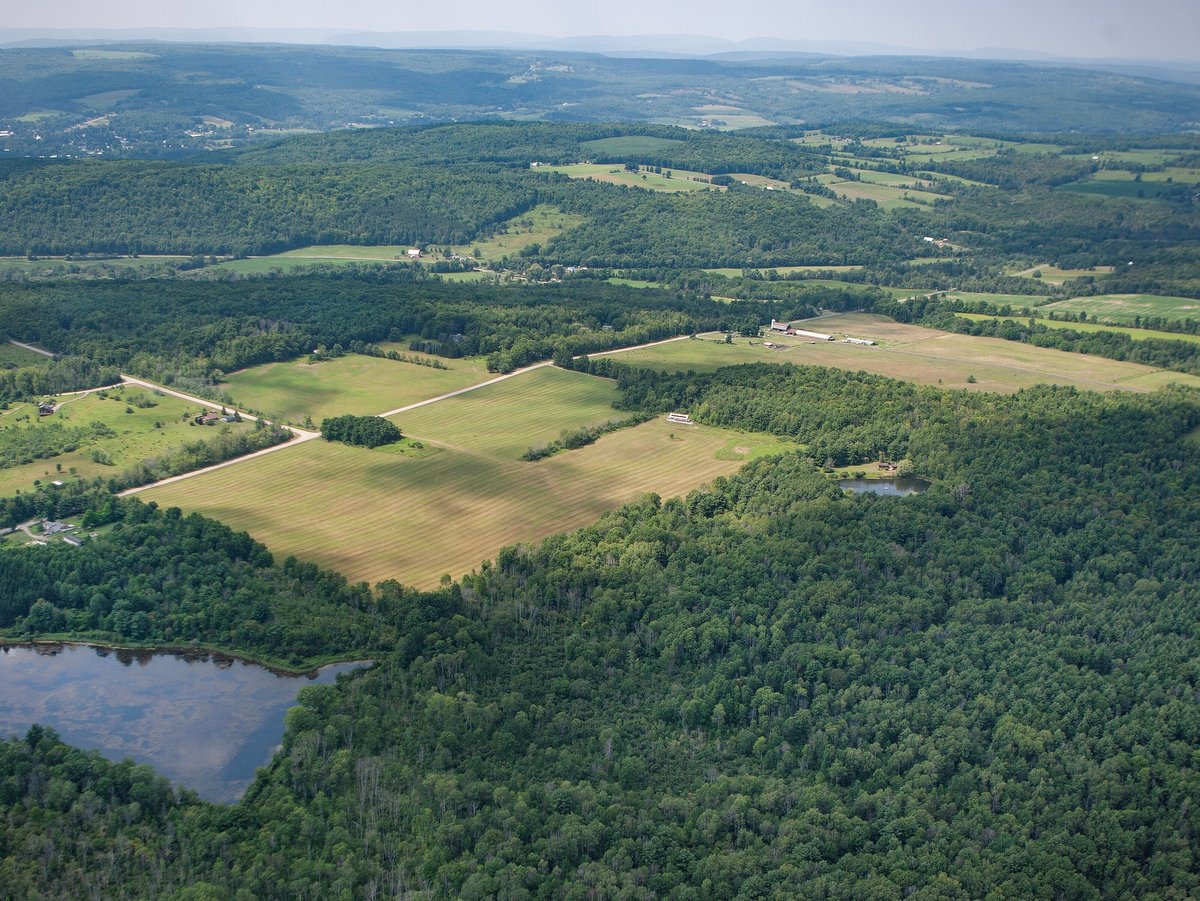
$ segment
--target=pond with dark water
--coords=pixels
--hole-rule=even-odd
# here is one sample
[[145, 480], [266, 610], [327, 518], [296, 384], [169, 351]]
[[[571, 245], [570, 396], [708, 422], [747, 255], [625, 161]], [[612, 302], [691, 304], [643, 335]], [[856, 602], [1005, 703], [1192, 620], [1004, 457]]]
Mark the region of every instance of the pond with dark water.
[[843, 479], [838, 481], [839, 487], [858, 493], [871, 493], [887, 496], [905, 496], [916, 493], [924, 493], [931, 483], [920, 478], [902, 477], [893, 479]]
[[229, 803], [241, 798], [258, 768], [267, 764], [282, 740], [285, 713], [305, 685], [333, 683], [337, 675], [370, 664], [360, 663], [333, 664], [306, 676], [284, 675], [244, 661], [213, 654], [104, 649], [80, 645], [38, 645], [30, 646], [0, 646], [0, 737], [22, 736], [34, 722], [54, 729], [65, 742], [81, 748], [96, 749], [114, 762], [127, 758], [153, 766], [160, 774], [211, 801]]

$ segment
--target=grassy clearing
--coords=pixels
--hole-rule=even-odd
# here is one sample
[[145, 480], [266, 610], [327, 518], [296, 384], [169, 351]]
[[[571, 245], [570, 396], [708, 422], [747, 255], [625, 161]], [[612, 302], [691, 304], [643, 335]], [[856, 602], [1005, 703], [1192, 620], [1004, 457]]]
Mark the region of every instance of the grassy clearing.
[[932, 188], [931, 182], [923, 180], [911, 174], [898, 174], [870, 169], [859, 169], [853, 170], [860, 178], [864, 182], [895, 187]]
[[[97, 476], [111, 476], [144, 459], [163, 455], [191, 441], [212, 439], [221, 430], [245, 431], [254, 428], [251, 422], [196, 427], [191, 417], [201, 412], [200, 406], [169, 396], [158, 396], [143, 388], [120, 388], [107, 391], [105, 398], [98, 393], [77, 396], [63, 395], [58, 413], [40, 419], [33, 405], [16, 405], [0, 417], [0, 428], [32, 425], [38, 428], [57, 422], [69, 427], [101, 422], [116, 432], [115, 436], [91, 441], [73, 452], [7, 469], [0, 469], [0, 496], [33, 489], [35, 480], [89, 478]], [[113, 461], [107, 465], [93, 459], [94, 451]], [[138, 398], [155, 403], [152, 407], [138, 408]]]
[[[444, 370], [415, 364], [352, 354], [315, 364], [299, 361], [266, 364], [230, 374], [222, 387], [244, 408], [261, 412], [270, 418], [301, 425], [309, 416], [317, 426], [323, 418], [344, 414], [373, 415], [490, 379], [483, 361], [478, 359], [440, 360], [449, 368]], [[421, 356], [399, 346], [399, 352]]]
[[[782, 276], [793, 273], [843, 272], [862, 269], [862, 265], [800, 265], [796, 266], [783, 266], [754, 270], [764, 276], [773, 271]], [[746, 270], [739, 268], [707, 268], [702, 271], [732, 278], [742, 277]]]
[[1200, 386], [1200, 378], [1141, 365], [1044, 348], [998, 339], [955, 334], [901, 323], [873, 314], [854, 313], [829, 316], [809, 321], [812, 330], [835, 335], [868, 338], [878, 342], [877, 346], [868, 347], [782, 336], [768, 339], [779, 347], [764, 348], [760, 339], [736, 339], [733, 345], [723, 345], [723, 337], [714, 334], [622, 354], [622, 361], [658, 369], [707, 371], [748, 361], [818, 365], [855, 371], [862, 370], [922, 384], [1007, 393], [1042, 383], [1061, 384], [1096, 390], [1147, 390], [1171, 382]]
[[547, 204], [541, 204], [508, 221], [492, 237], [467, 245], [462, 245], [452, 248], [452, 252], [462, 256], [469, 256], [484, 262], [493, 262], [515, 254], [535, 243], [541, 244], [585, 222], [586, 217], [564, 212], [557, 207]]
[[511, 543], [532, 541], [580, 526], [649, 490], [671, 497], [735, 470], [747, 459], [791, 447], [770, 437], [696, 426], [680, 427], [658, 420], [606, 435], [592, 445], [529, 464], [514, 457], [527, 446], [591, 418], [615, 414], [602, 403], [616, 392], [612, 383], [575, 373], [542, 369], [399, 417], [402, 427], [444, 447], [440, 454], [414, 458], [315, 441], [146, 492], [144, 498], [210, 514], [261, 539], [278, 554], [291, 554], [337, 569], [351, 578], [374, 582], [388, 577], [423, 587], [432, 587], [443, 573], [459, 575]]
[[1195, 319], [1200, 318], [1200, 299], [1193, 298], [1139, 294], [1105, 294], [1058, 301], [1044, 306], [1045, 311], [1085, 312], [1091, 317], [1119, 324], [1130, 324], [1138, 317], [1154, 316], [1174, 320]]
[[89, 274], [104, 268], [140, 269], [163, 263], [178, 262], [189, 258], [183, 256], [167, 255], [150, 255], [152, 256], [124, 257], [101, 260], [67, 260], [61, 257], [44, 257], [34, 260], [29, 260], [23, 257], [0, 257], [0, 272], [14, 270], [36, 275], [56, 276], [61, 275]]
[[636, 135], [599, 139], [585, 142], [580, 146], [593, 153], [620, 156], [661, 152], [684, 142], [678, 140]]
[[516, 460], [532, 445], [552, 441], [564, 430], [598, 425], [628, 418], [629, 414], [614, 409], [611, 404], [620, 397], [613, 381], [551, 367], [544, 367], [517, 377], [393, 417], [406, 435], [499, 458]]
[[1171, 191], [1174, 186], [1159, 182], [1144, 181], [1138, 182], [1133, 181], [1101, 180], [1088, 179], [1059, 186], [1054, 190], [1113, 198], [1137, 200], [1156, 200]]
[[980, 292], [966, 292], [958, 291], [947, 294], [947, 299], [960, 300], [966, 303], [988, 303], [1002, 306], [1006, 304], [1014, 308], [1035, 307], [1049, 303], [1053, 298], [1041, 295], [1003, 294]]
[[[494, 261], [516, 253], [534, 243], [542, 243], [584, 222], [585, 217], [567, 213], [550, 204], [541, 204], [501, 225], [494, 236], [470, 244], [452, 247], [449, 254], [431, 249], [423, 255], [420, 262], [427, 263], [448, 259], [454, 256], [472, 256], [483, 262]], [[414, 245], [313, 245], [267, 256], [252, 257], [220, 263], [216, 267], [244, 274], [261, 274], [276, 270], [284, 271], [310, 265], [344, 265], [367, 264], [390, 265], [410, 262], [409, 251]], [[466, 280], [481, 278], [486, 274], [451, 273]]]
[[[1200, 335], [1185, 335], [1172, 331], [1160, 331], [1156, 329], [1131, 329], [1123, 325], [1112, 325], [1096, 323], [1064, 323], [1054, 319], [1036, 319], [1037, 323], [1051, 329], [1068, 329], [1074, 331], [1115, 331], [1133, 338], [1134, 341], [1145, 341], [1149, 338], [1156, 338], [1160, 341], [1185, 341], [1195, 344], [1200, 344]], [[1021, 323], [1028, 323], [1028, 317], [1014, 316], [990, 316], [984, 313], [954, 313], [958, 317], [975, 320], [986, 319], [1009, 319]]]
[[709, 176], [703, 173], [680, 170], [671, 170], [671, 177], [662, 174], [646, 171], [630, 172], [621, 164], [597, 164], [582, 163], [562, 166], [542, 166], [537, 170], [563, 174], [573, 179], [586, 179], [631, 187], [668, 192], [680, 192], [702, 190], [725, 190], [708, 183]]
[[927, 207], [937, 200], [944, 199], [945, 195], [936, 194], [932, 192], [903, 188], [887, 185], [864, 182], [840, 181], [830, 185], [831, 189], [841, 197], [848, 199], [867, 199], [876, 202], [883, 209], [912, 208], [922, 208]]
[[45, 356], [3, 341], [0, 345], [0, 368], [26, 367], [39, 365], [43, 365], [49, 362], [50, 358]]
[[1114, 266], [1099, 266], [1082, 269], [1063, 269], [1047, 264], [1038, 264], [1028, 267], [1011, 269], [1007, 274], [1020, 277], [1036, 278], [1048, 284], [1058, 286], [1072, 280], [1089, 277], [1094, 279], [1113, 274]]

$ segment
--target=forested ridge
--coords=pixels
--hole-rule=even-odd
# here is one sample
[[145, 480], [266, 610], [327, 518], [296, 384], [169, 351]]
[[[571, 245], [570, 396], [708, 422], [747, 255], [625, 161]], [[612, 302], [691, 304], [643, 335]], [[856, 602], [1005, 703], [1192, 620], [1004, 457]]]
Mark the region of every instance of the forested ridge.
[[[276, 760], [239, 804], [226, 809], [171, 795], [148, 775], [66, 750], [41, 731], [6, 744], [0, 759], [0, 881], [17, 897], [367, 897], [412, 893], [423, 897], [1188, 898], [1200, 893], [1195, 824], [1200, 688], [1195, 620], [1200, 554], [1194, 498], [1200, 479], [1200, 448], [1187, 435], [1200, 421], [1196, 394], [1178, 388], [1135, 397], [1039, 387], [1008, 397], [917, 388], [870, 376], [749, 365], [702, 378], [666, 377], [655, 391], [631, 369], [624, 378], [625, 404], [636, 408], [685, 394], [706, 415], [791, 436], [821, 402], [871, 452], [901, 451], [935, 483], [928, 493], [902, 499], [844, 495], [802, 454], [762, 460], [683, 499], [644, 498], [577, 532], [502, 552], [493, 565], [435, 593], [362, 594], [363, 625], [396, 635], [373, 669], [303, 692]], [[126, 502], [122, 522], [174, 523], [161, 539], [262, 552], [201, 520]], [[105, 541], [115, 558], [151, 541], [127, 526]], [[72, 584], [67, 569], [54, 569], [41, 592]], [[174, 616], [166, 596], [153, 615]], [[0, 552], [28, 561], [34, 549]]]

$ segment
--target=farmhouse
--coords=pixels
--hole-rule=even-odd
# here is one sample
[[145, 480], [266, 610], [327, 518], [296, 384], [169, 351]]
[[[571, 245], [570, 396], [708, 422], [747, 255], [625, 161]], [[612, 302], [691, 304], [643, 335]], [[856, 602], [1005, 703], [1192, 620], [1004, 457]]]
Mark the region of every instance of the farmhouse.
[[42, 531], [44, 535], [52, 535], [57, 534], [71, 530], [76, 527], [72, 524], [48, 520], [45, 520], [42, 525]]
[[411, 259], [419, 259], [422, 255], [421, 249], [416, 248], [412, 248], [407, 251], [407, 256]]
[[199, 425], [207, 425], [215, 423], [220, 417], [216, 411], [208, 411], [195, 417], [194, 422]]
[[667, 415], [667, 422], [678, 424], [686, 424], [690, 425], [694, 423], [689, 414], [684, 412], [673, 412]]
[[50, 401], [46, 401], [38, 404], [38, 412], [39, 416], [47, 416], [51, 415], [55, 412], [56, 408], [54, 403]]

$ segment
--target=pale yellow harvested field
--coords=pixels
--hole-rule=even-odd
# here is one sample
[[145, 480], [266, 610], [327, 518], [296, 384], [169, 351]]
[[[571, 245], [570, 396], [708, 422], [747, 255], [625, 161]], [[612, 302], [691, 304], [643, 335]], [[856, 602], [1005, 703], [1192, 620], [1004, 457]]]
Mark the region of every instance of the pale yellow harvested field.
[[[757, 338], [753, 347], [743, 338], [731, 347], [705, 338], [634, 351], [622, 356], [624, 362], [664, 369], [704, 371], [738, 363], [757, 361], [827, 366], [853, 371], [862, 370], [918, 383], [1008, 393], [1038, 384], [1064, 384], [1088, 389], [1145, 391], [1170, 383], [1200, 386], [1200, 378], [1139, 364], [1044, 348], [1001, 339], [962, 335], [901, 323], [873, 314], [855, 313], [824, 317], [795, 325], [838, 337], [834, 342], [812, 342], [803, 338], [776, 336], [765, 339], [781, 346], [768, 349]], [[845, 335], [876, 340], [879, 345], [870, 347], [843, 344], [840, 339]]]

